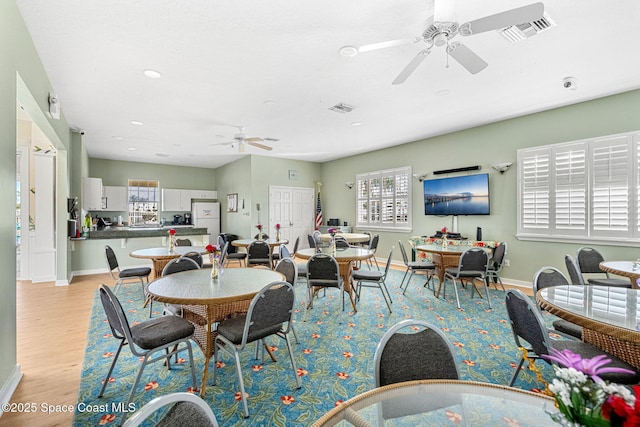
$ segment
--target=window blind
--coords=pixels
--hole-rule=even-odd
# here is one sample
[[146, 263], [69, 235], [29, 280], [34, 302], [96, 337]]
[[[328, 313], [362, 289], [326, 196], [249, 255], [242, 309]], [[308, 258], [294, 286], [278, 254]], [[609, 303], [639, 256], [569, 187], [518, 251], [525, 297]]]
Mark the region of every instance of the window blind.
[[367, 228], [396, 229], [407, 230], [411, 228], [411, 219], [410, 215], [411, 209], [411, 190], [410, 183], [411, 170], [408, 166], [402, 168], [364, 173], [356, 176], [357, 187], [356, 214], [358, 227]]

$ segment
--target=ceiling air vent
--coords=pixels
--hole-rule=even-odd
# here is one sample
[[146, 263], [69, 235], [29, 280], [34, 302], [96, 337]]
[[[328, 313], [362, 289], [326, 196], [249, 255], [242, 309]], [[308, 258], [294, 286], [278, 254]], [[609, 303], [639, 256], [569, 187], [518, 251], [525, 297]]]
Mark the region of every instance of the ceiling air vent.
[[546, 12], [544, 13], [542, 18], [538, 20], [511, 26], [498, 31], [500, 34], [512, 43], [516, 43], [520, 41], [531, 37], [556, 25]]
[[344, 114], [353, 111], [356, 107], [345, 103], [339, 103], [329, 108], [329, 110]]

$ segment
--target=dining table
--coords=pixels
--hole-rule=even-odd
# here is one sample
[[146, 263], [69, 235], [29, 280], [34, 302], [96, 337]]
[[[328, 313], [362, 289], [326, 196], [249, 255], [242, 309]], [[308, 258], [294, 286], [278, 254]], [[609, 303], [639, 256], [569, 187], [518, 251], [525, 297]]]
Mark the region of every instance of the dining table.
[[[369, 234], [359, 233], [336, 233], [334, 237], [341, 237], [345, 239], [349, 244], [356, 244], [370, 241], [371, 237]], [[323, 242], [330, 242], [333, 236], [328, 233], [324, 233], [319, 235], [320, 240]]]
[[591, 344], [621, 359], [640, 371], [640, 289], [587, 285], [564, 285], [545, 288], [537, 292], [536, 299], [540, 308], [558, 317], [583, 327], [582, 340]]
[[129, 255], [134, 258], [148, 259], [152, 260], [154, 275], [157, 278], [162, 276], [162, 272], [166, 264], [173, 259], [177, 258], [184, 255], [189, 252], [197, 252], [201, 254], [206, 254], [207, 250], [201, 246], [175, 246], [171, 251], [169, 247], [156, 247], [139, 249], [132, 251]]
[[201, 397], [205, 393], [208, 374], [209, 362], [215, 351], [215, 342], [217, 324], [235, 314], [243, 314], [247, 312], [252, 299], [263, 287], [272, 282], [284, 280], [284, 276], [279, 272], [266, 269], [250, 268], [227, 268], [218, 279], [211, 279], [211, 269], [204, 268], [177, 273], [161, 277], [148, 284], [147, 292], [154, 300], [165, 303], [181, 305], [184, 318], [194, 325], [195, 329], [194, 336], [195, 341], [201, 349], [205, 357], [205, 362], [200, 393]]
[[390, 426], [496, 426], [500, 425], [515, 426], [558, 426], [551, 416], [560, 415], [553, 398], [542, 394], [496, 384], [456, 380], [417, 380], [392, 384], [372, 389], [339, 404], [313, 423], [311, 427], [348, 426], [367, 427]]
[[599, 264], [600, 269], [608, 273], [629, 278], [632, 288], [639, 288], [638, 280], [640, 279], [640, 260], [634, 261], [604, 261]]
[[317, 248], [307, 248], [296, 251], [296, 257], [308, 260], [316, 254], [321, 253], [332, 255], [337, 261], [339, 269], [339, 273], [344, 282], [344, 292], [348, 293], [354, 312], [357, 312], [353, 289], [351, 281], [352, 264], [357, 261], [361, 261], [370, 258], [374, 255], [374, 251], [365, 248], [359, 247], [336, 248], [334, 253], [332, 249], [328, 247], [321, 247]]
[[436, 297], [439, 297], [444, 281], [444, 275], [447, 268], [458, 266], [460, 257], [463, 252], [469, 248], [468, 246], [454, 245], [449, 245], [445, 247], [441, 244], [432, 244], [417, 245], [414, 250], [429, 253], [431, 256], [432, 261], [435, 266], [435, 271], [439, 281], [438, 287], [436, 291]]

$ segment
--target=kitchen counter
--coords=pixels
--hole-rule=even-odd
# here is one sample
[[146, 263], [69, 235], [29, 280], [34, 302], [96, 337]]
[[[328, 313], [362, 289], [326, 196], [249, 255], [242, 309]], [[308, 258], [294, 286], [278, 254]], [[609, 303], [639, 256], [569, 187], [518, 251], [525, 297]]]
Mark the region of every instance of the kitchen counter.
[[164, 237], [168, 236], [168, 231], [173, 228], [176, 232], [176, 236], [184, 236], [205, 235], [209, 234], [207, 228], [198, 228], [190, 226], [184, 226], [147, 227], [129, 227], [115, 226], [107, 227], [103, 229], [94, 231], [89, 231], [88, 239], [117, 239], [130, 238], [153, 237]]

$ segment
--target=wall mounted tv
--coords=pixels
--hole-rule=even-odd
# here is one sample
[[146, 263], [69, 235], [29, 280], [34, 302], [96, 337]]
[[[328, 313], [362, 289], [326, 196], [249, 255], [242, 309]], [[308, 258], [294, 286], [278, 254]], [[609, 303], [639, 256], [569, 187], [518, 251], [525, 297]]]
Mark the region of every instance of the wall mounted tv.
[[423, 181], [424, 195], [424, 203], [425, 215], [436, 215], [440, 216], [453, 215], [490, 215], [489, 180], [488, 174], [476, 174], [472, 175], [427, 180]]

